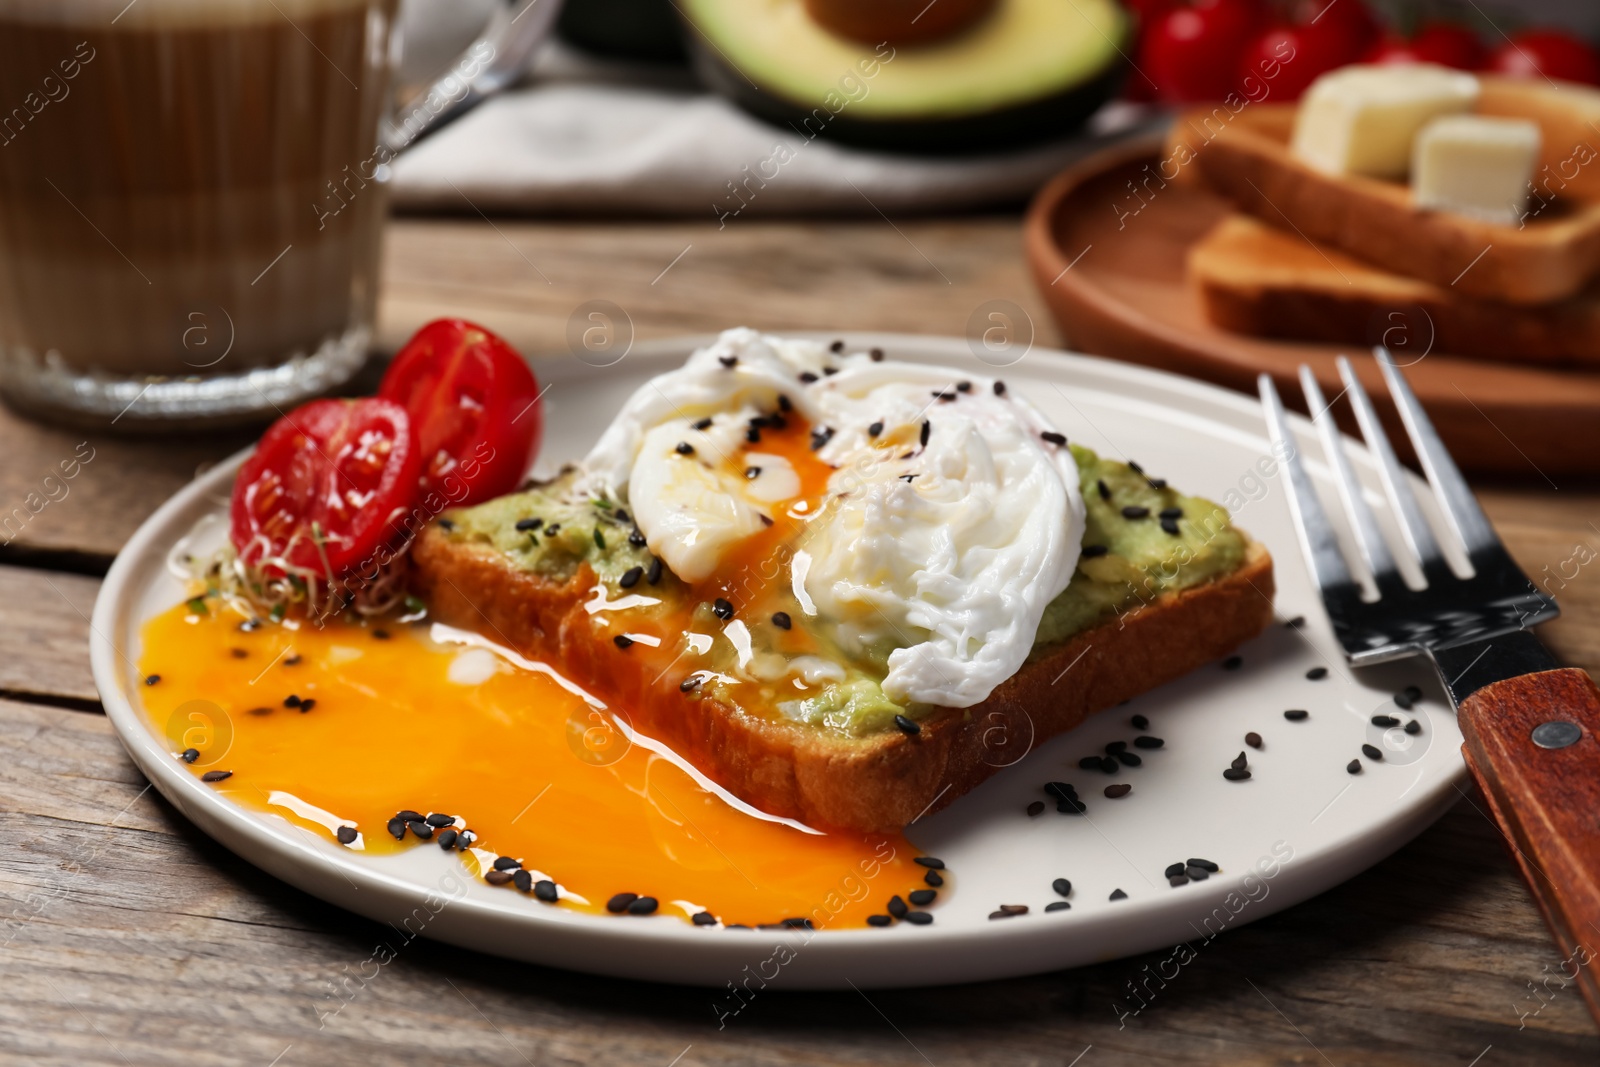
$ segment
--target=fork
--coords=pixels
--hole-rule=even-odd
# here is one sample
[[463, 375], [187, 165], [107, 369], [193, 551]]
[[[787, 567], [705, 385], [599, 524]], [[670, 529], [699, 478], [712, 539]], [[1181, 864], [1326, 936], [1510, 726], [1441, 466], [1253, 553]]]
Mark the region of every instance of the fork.
[[[1529, 628], [1559, 614], [1555, 600], [1528, 580], [1506, 551], [1388, 350], [1380, 346], [1373, 353], [1444, 520], [1437, 534], [1428, 524], [1366, 391], [1345, 356], [1338, 359], [1338, 372], [1365, 442], [1374, 457], [1403, 544], [1391, 548], [1375, 520], [1319, 385], [1307, 365], [1299, 367], [1299, 379], [1366, 574], [1376, 595], [1365, 592], [1342, 551], [1297, 450], [1279, 395], [1269, 375], [1260, 375], [1258, 385], [1272, 442], [1284, 459], [1290, 507], [1309, 569], [1347, 660], [1354, 668], [1417, 655], [1431, 660], [1455, 705], [1464, 740], [1462, 755], [1564, 955], [1592, 1014], [1600, 1022], [1600, 988], [1592, 962], [1600, 939], [1600, 689], [1584, 670], [1561, 667]], [[1471, 577], [1458, 577], [1440, 548], [1443, 536], [1452, 537], [1471, 565]], [[1403, 551], [1422, 573], [1424, 588], [1408, 585], [1396, 561], [1395, 552]]]

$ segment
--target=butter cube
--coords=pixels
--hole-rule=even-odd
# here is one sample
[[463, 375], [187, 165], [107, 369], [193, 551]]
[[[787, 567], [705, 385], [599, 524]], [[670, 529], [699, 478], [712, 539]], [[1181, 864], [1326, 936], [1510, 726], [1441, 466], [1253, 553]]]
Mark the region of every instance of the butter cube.
[[1413, 201], [1419, 207], [1455, 212], [1497, 223], [1516, 224], [1526, 208], [1529, 182], [1540, 156], [1541, 140], [1539, 125], [1529, 120], [1460, 115], [1436, 118], [1422, 129], [1415, 141], [1412, 169]]
[[1293, 155], [1316, 170], [1333, 175], [1358, 175], [1386, 179], [1405, 179], [1411, 164], [1414, 138], [1423, 126], [1439, 116], [1472, 111], [1480, 88], [1474, 75], [1431, 64], [1408, 65], [1350, 65], [1322, 75], [1310, 86], [1299, 106], [1290, 146]]

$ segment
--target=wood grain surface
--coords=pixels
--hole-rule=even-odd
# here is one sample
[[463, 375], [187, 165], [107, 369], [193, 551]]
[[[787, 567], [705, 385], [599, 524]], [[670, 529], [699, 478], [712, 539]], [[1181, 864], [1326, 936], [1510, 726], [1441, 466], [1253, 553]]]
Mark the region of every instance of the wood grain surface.
[[[97, 709], [85, 651], [96, 577], [137, 524], [178, 486], [243, 443], [238, 436], [162, 444], [101, 437], [64, 494], [0, 537], [0, 824], [9, 847], [0, 853], [0, 1062], [38, 1064], [640, 1064], [646, 1067], [817, 1064], [1142, 1064], [1157, 1059], [1183, 1063], [1385, 1065], [1595, 1064], [1600, 1040], [1527, 892], [1475, 793], [1398, 855], [1315, 900], [1218, 938], [1138, 1015], [1120, 1019], [1113, 1005], [1164, 953], [1027, 979], [920, 991], [829, 994], [769, 991], [720, 1031], [708, 992], [595, 978], [511, 963], [418, 940], [323, 904], [257, 871], [198, 832], [146, 786]], [[1031, 313], [1043, 345], [1057, 342], [1022, 266], [1017, 218], [885, 223], [615, 224], [401, 221], [391, 228], [382, 340], [390, 349], [425, 319], [449, 312], [483, 320], [531, 352], [564, 352], [567, 317], [586, 299], [606, 298], [627, 309], [641, 340], [747, 322], [772, 329], [829, 326], [962, 334], [976, 305], [1008, 299]], [[1517, 483], [1481, 487], [1491, 516], [1526, 569], [1560, 598], [1566, 614], [1542, 633], [1565, 661], [1600, 670], [1600, 492], [1565, 480], [1553, 488], [1532, 471]], [[14, 509], [85, 439], [0, 414], [0, 503]], [[383, 967], [370, 962], [381, 943], [397, 952]]]

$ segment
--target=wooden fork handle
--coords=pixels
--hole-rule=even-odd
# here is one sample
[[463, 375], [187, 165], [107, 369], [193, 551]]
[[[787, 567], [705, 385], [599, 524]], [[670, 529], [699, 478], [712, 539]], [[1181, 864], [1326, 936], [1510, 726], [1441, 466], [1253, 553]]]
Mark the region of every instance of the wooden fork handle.
[[1462, 701], [1458, 710], [1465, 762], [1481, 790], [1562, 952], [1561, 979], [1576, 983], [1591, 1013], [1600, 1023], [1600, 689], [1584, 670], [1566, 668], [1523, 675], [1488, 685]]

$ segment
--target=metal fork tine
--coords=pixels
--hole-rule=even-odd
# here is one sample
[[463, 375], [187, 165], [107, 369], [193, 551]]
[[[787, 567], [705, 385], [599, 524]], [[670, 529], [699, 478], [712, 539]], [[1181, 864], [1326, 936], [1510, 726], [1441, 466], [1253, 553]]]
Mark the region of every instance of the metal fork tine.
[[1340, 354], [1337, 364], [1342, 381], [1350, 398], [1365, 444], [1377, 458], [1386, 495], [1394, 512], [1398, 516], [1401, 533], [1414, 559], [1418, 560], [1430, 581], [1448, 576], [1448, 569], [1432, 530], [1422, 513], [1408, 479], [1378, 418], [1369, 396], [1355, 374], [1351, 362]]
[[1379, 345], [1373, 351], [1423, 469], [1445, 515], [1470, 557], [1482, 551], [1501, 547], [1499, 539], [1400, 370], [1386, 347]]
[[1352, 583], [1350, 572], [1297, 449], [1278, 393], [1269, 375], [1261, 374], [1258, 378], [1258, 389], [1265, 411], [1270, 437], [1280, 456], [1287, 474], [1288, 497], [1298, 536], [1319, 593]]
[[1329, 405], [1309, 366], [1302, 363], [1299, 369], [1300, 384], [1323, 445], [1325, 457], [1333, 470], [1341, 500], [1351, 521], [1361, 556], [1378, 587], [1384, 591], [1403, 585], [1388, 546], [1364, 497], [1364, 491], [1351, 466]]

